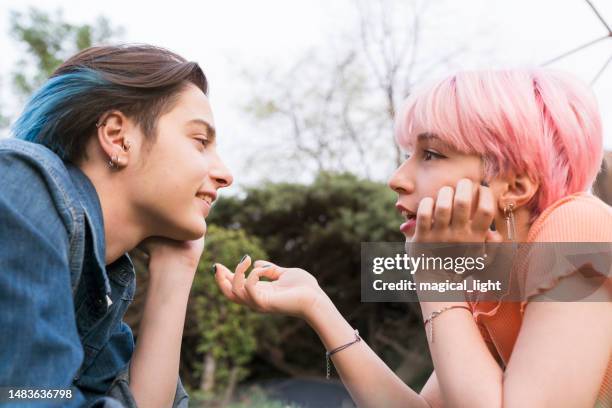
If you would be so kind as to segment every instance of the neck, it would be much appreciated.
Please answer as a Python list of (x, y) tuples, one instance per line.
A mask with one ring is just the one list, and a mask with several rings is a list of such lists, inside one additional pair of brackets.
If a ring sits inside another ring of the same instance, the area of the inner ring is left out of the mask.
[(128, 194), (122, 189), (123, 183), (118, 182), (119, 174), (113, 174), (109, 177), (108, 171), (104, 166), (83, 164), (81, 169), (91, 181), (95, 188), (98, 195), (101, 206), (103, 218), (105, 243), (105, 264), (110, 264), (127, 252), (133, 249), (149, 235), (138, 220), (137, 213), (126, 198)]

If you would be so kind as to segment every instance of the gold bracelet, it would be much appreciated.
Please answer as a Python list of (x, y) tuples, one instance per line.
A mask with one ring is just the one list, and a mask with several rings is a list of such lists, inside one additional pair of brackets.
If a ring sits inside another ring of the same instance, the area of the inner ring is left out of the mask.
[(441, 314), (446, 311), (451, 309), (455, 309), (459, 308), (468, 310), (472, 314), (472, 310), (468, 307), (466, 306), (462, 306), (457, 305), (453, 306), (448, 306), (432, 312), (428, 318), (424, 320), (424, 324), (426, 329), (427, 327), (427, 323), (430, 323), (431, 343), (435, 342), (434, 341), (433, 319), (434, 319)]

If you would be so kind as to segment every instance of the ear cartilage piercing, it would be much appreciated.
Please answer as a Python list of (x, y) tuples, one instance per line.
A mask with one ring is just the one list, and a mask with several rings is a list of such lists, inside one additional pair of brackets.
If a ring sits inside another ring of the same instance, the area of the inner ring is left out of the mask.
[(102, 121), (104, 122), (97, 122), (96, 124), (96, 128), (98, 128), (102, 126), (105, 126), (106, 125), (106, 121)]

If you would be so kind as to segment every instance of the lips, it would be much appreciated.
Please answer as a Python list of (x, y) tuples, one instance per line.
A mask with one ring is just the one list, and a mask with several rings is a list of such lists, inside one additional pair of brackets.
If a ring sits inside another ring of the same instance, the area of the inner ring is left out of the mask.
[(396, 204), (396, 208), (404, 218), (405, 222), (400, 225), (400, 231), (406, 235), (410, 234), (416, 226), (416, 212), (410, 210), (398, 202)]
[(200, 191), (197, 195), (196, 193), (196, 197), (204, 201), (210, 206), (214, 200), (215, 198), (207, 193), (202, 192), (201, 194)]
[(201, 205), (204, 216), (207, 216), (216, 197), (216, 192), (212, 191), (199, 191), (196, 193), (196, 197)]

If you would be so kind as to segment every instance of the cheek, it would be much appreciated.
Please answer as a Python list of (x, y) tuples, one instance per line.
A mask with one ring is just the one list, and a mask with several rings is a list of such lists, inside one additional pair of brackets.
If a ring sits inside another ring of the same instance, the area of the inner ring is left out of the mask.
[(471, 179), (475, 183), (479, 183), (480, 179), (478, 166), (473, 163), (459, 162), (451, 160), (441, 160), (433, 166), (421, 168), (417, 172), (417, 195), (422, 198), (427, 197), (436, 198), (439, 190), (445, 186), (449, 186), (455, 189), (457, 184), (460, 179), (465, 178)]
[(438, 165), (419, 169), (416, 176), (416, 184), (417, 188), (416, 193), (421, 199), (425, 197), (430, 197), (435, 199), (439, 190), (445, 186), (454, 186), (459, 179), (453, 171), (444, 166)]

